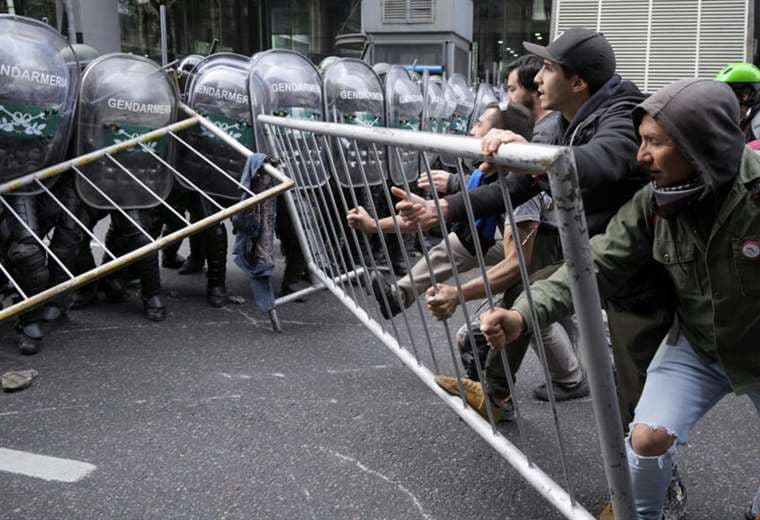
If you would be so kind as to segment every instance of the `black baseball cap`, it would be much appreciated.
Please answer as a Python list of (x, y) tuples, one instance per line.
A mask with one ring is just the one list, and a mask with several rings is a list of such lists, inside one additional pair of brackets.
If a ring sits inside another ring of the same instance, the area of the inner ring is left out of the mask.
[(615, 72), (616, 62), (614, 51), (603, 34), (584, 28), (572, 28), (567, 30), (546, 47), (529, 42), (523, 42), (524, 48), (529, 52), (539, 57), (559, 64), (572, 72), (577, 74), (589, 84), (590, 89), (594, 91), (611, 78)]

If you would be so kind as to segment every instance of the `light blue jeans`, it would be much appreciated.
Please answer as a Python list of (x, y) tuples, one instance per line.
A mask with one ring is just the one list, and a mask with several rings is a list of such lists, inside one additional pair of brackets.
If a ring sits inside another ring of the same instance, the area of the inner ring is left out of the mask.
[[(663, 342), (648, 368), (646, 381), (630, 430), (637, 424), (663, 429), (676, 438), (676, 444), (685, 444), (693, 427), (713, 406), (732, 390), (725, 372), (719, 363), (705, 364), (698, 356), (685, 338), (681, 335), (675, 344)], [(640, 456), (633, 451), (629, 437), (626, 443), (637, 511), (639, 520), (661, 520), (664, 501), (670, 480), (675, 448), (675, 444), (665, 454), (655, 457)], [(760, 391), (748, 394), (760, 414)], [(753, 513), (760, 513), (760, 488), (753, 501)]]

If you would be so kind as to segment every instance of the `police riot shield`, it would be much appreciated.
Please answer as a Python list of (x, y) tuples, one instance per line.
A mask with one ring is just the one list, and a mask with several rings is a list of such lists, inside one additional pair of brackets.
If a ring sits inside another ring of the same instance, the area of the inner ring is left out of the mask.
[(469, 130), (471, 130), (489, 105), (499, 104), (499, 101), (497, 97), (493, 86), (489, 83), (481, 83), (478, 88), (477, 93), (475, 97), (474, 108), (470, 119)]
[[(248, 149), (255, 149), (247, 89), (249, 58), (231, 53), (219, 53), (206, 58), (195, 67), (192, 78), (184, 95), (188, 106), (209, 120)], [(241, 197), (239, 184), (246, 158), (239, 154), (230, 154), (227, 146), (222, 144), (219, 138), (202, 126), (198, 125), (184, 133), (184, 139), (196, 150), (216, 164), (222, 167), (229, 177), (225, 176), (210, 166), (207, 162), (199, 160), (197, 154), (184, 147), (178, 153), (179, 170), (196, 186), (208, 194), (222, 199), (237, 200)], [(195, 189), (180, 178), (180, 182), (189, 189)]]
[[(82, 81), (79, 105), (77, 147), (79, 155), (126, 141), (172, 123), (176, 117), (178, 98), (176, 87), (167, 74), (158, 64), (148, 59), (129, 54), (115, 53), (98, 58), (85, 70)], [(82, 171), (93, 184), (78, 176), (76, 186), (81, 197), (90, 206), (102, 209), (112, 209), (116, 205), (124, 209), (151, 208), (161, 203), (155, 195), (164, 200), (171, 191), (173, 176), (169, 168), (155, 159), (154, 154), (168, 162), (172, 161), (173, 144), (166, 136), (145, 145), (132, 148), (120, 154), (118, 159), (106, 157), (84, 167)]]
[[(475, 103), (475, 95), (472, 91), (465, 77), (462, 74), (456, 73), (451, 75), (446, 83), (446, 88), (444, 92), (444, 96), (447, 108), (447, 113), (451, 113), (448, 119), (448, 127), (445, 133), (456, 135), (467, 135), (470, 129), (470, 120)], [(441, 155), (441, 162), (448, 167), (456, 167), (456, 157), (448, 155)]]
[[(428, 71), (424, 71), (422, 81), (422, 91), (424, 99), (423, 104), (422, 130), (426, 132), (441, 133), (443, 119), (442, 118), (446, 110), (445, 102), (443, 97), (442, 84), (439, 78), (436, 78), (429, 75)], [(438, 154), (428, 153), (426, 156), (431, 164), (437, 160)]]
[(179, 90), (184, 102), (186, 99), (186, 92), (192, 78), (193, 72), (195, 68), (204, 58), (202, 55), (196, 54), (190, 54), (181, 60), (177, 68), (177, 76), (179, 84)]
[[(385, 89), (386, 95), (386, 119), (388, 127), (416, 131), (420, 131), (424, 104), (420, 87), (410, 76), (404, 67), (397, 65), (390, 67), (386, 75)], [(419, 152), (395, 147), (388, 147), (387, 158), (391, 180), (398, 185), (402, 185), (404, 181), (413, 182), (417, 178), (419, 170)]]
[[(258, 123), (257, 116), (261, 114), (304, 119), (323, 122), (323, 100), (320, 74), (312, 63), (298, 52), (281, 49), (273, 49), (256, 54), (251, 61), (248, 86), (257, 150), (264, 153), (272, 153), (264, 125)], [(295, 170), (290, 175), (304, 175), (298, 187), (314, 187), (323, 185), (327, 180), (323, 170), (313, 161), (326, 160), (320, 147), (315, 148), (312, 134), (294, 130), (283, 130), (277, 135), (272, 135), (272, 139), (281, 140), (281, 145), (293, 147), (294, 153), (289, 157), (285, 158)]]
[[(385, 100), (382, 83), (374, 70), (363, 61), (351, 58), (344, 58), (333, 64), (324, 71), (323, 79), (326, 121), (331, 122), (371, 127), (385, 127)], [(385, 181), (385, 148), (358, 142), (355, 147), (352, 141), (345, 139), (333, 139), (334, 157), (341, 162), (345, 159), (346, 163), (345, 168), (337, 168), (338, 180), (343, 186), (363, 186), (365, 178), (369, 185), (377, 185)]]
[[(10, 15), (0, 15), (0, 182), (7, 182), (61, 161), (65, 155), (73, 125), (76, 99), (80, 80), (80, 69), (74, 53), (65, 39), (56, 31), (47, 25), (32, 19)], [(39, 193), (41, 189), (34, 190), (34, 184), (8, 194), (24, 194)]]
[(422, 128), (425, 132), (442, 133), (444, 120), (442, 120), (447, 110), (444, 100), (442, 86), (443, 84), (440, 78), (430, 76), (426, 70), (423, 74), (423, 88), (424, 104)]

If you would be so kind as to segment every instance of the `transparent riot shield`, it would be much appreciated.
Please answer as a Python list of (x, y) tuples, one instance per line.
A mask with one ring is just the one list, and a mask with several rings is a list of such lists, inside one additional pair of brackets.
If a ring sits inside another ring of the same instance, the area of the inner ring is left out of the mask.
[[(113, 53), (102, 57), (92, 63), (83, 74), (79, 105), (77, 149), (80, 154), (117, 144), (170, 124), (176, 118), (178, 99), (176, 87), (167, 74), (158, 64), (148, 59), (129, 54)], [(170, 195), (173, 179), (172, 170), (162, 163), (157, 163), (148, 150), (134, 147), (117, 160), (108, 156), (84, 167), (83, 171), (92, 184), (77, 176), (77, 190), (84, 201), (93, 208), (112, 209), (116, 205), (122, 208), (135, 209), (154, 207), (160, 203), (144, 186), (163, 199)], [(165, 161), (172, 163), (172, 141), (165, 137), (149, 144), (147, 148)]]
[[(249, 58), (231, 53), (220, 53), (205, 58), (196, 67), (185, 94), (188, 106), (212, 122), (223, 131), (248, 149), (255, 149), (249, 100), (247, 91)], [(196, 126), (184, 133), (183, 138), (198, 152), (224, 169), (228, 176), (218, 175), (207, 161), (198, 160), (198, 154), (184, 147), (177, 157), (179, 168), (193, 185), (179, 178), (183, 186), (192, 190), (194, 185), (210, 195), (231, 201), (240, 199), (239, 183), (246, 160), (241, 154), (229, 154), (228, 147), (222, 146), (218, 137), (203, 126)]]
[(477, 121), (489, 105), (498, 104), (499, 100), (496, 95), (494, 88), (490, 83), (481, 83), (478, 88), (475, 98), (474, 107), (470, 120), (469, 129), (471, 130)]
[[(386, 75), (385, 89), (386, 93), (387, 127), (392, 128), (417, 131), (421, 129), (424, 100), (418, 83), (414, 81), (404, 67), (397, 65), (390, 67)], [(417, 179), (419, 170), (419, 152), (406, 148), (388, 147), (387, 156), (390, 178), (396, 185), (403, 185), (405, 180), (410, 183)]]
[[(363, 61), (350, 58), (344, 58), (334, 63), (324, 71), (323, 80), (326, 118), (328, 122), (356, 125), (370, 128), (385, 126), (385, 98), (381, 81), (373, 69)], [(370, 185), (377, 185), (385, 181), (386, 174), (385, 163), (385, 148), (359, 143), (355, 146), (348, 139), (332, 139), (334, 157), (345, 158), (347, 169), (338, 169), (338, 181), (345, 186), (363, 186), (365, 182)]]
[[(422, 82), (422, 90), (424, 98), (422, 124), (422, 130), (426, 132), (439, 133), (443, 133), (442, 130), (443, 117), (446, 111), (445, 101), (443, 96), (442, 83), (440, 78), (430, 76), (428, 72), (424, 70)], [(430, 162), (433, 163), (437, 160), (438, 155), (432, 153), (427, 155)]]
[(179, 89), (183, 102), (186, 102), (186, 92), (193, 75), (193, 72), (197, 64), (201, 62), (204, 58), (202, 55), (196, 54), (190, 54), (183, 58), (177, 67), (177, 76), (179, 84)]
[[(73, 125), (76, 99), (80, 80), (80, 69), (74, 53), (65, 39), (51, 27), (32, 19), (2, 14), (0, 18), (0, 183), (11, 181), (61, 160), (65, 154)], [(40, 193), (41, 189), (36, 186), (30, 185), (11, 194), (25, 194)]]
[[(323, 98), (321, 77), (315, 66), (304, 56), (294, 51), (279, 49), (274, 49), (256, 54), (251, 61), (248, 86), (257, 151), (271, 154), (270, 144), (263, 125), (257, 124), (257, 116), (261, 114), (297, 118), (315, 121), (323, 121)], [(313, 136), (296, 130), (288, 130), (279, 135), (271, 135), (272, 139), (283, 141), (294, 150), (289, 158), (294, 169), (303, 171), (308, 179), (299, 187), (315, 187), (323, 185), (327, 180), (327, 171), (313, 166), (322, 160), (322, 165), (326, 163), (321, 149), (315, 148)]]
[[(465, 77), (461, 74), (455, 73), (450, 76), (446, 84), (446, 88), (444, 92), (444, 97), (446, 102), (448, 117), (448, 127), (445, 133), (456, 135), (467, 135), (470, 129), (470, 122), (475, 103), (475, 95), (472, 91)], [(456, 167), (456, 157), (451, 155), (441, 155), (441, 162), (448, 167)]]

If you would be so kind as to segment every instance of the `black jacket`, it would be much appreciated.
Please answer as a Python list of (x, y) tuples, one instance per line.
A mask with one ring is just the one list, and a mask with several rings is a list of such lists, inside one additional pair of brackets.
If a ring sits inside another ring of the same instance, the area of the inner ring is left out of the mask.
[[(559, 113), (549, 114), (546, 130), (536, 136), (533, 142), (566, 146), (572, 146), (575, 158), (590, 235), (602, 232), (612, 215), (639, 189), (648, 182), (648, 176), (637, 168), (635, 159), (638, 143), (631, 116), (632, 109), (645, 98), (634, 84), (615, 75), (585, 103), (573, 121), (568, 123)], [(499, 184), (495, 183), (473, 190), (470, 194), (476, 217), (503, 213), (505, 209)], [(509, 174), (507, 178), (512, 203), (515, 208), (543, 190), (548, 190), (548, 181), (526, 175)], [(450, 221), (458, 221), (467, 218), (462, 193), (447, 197)]]

